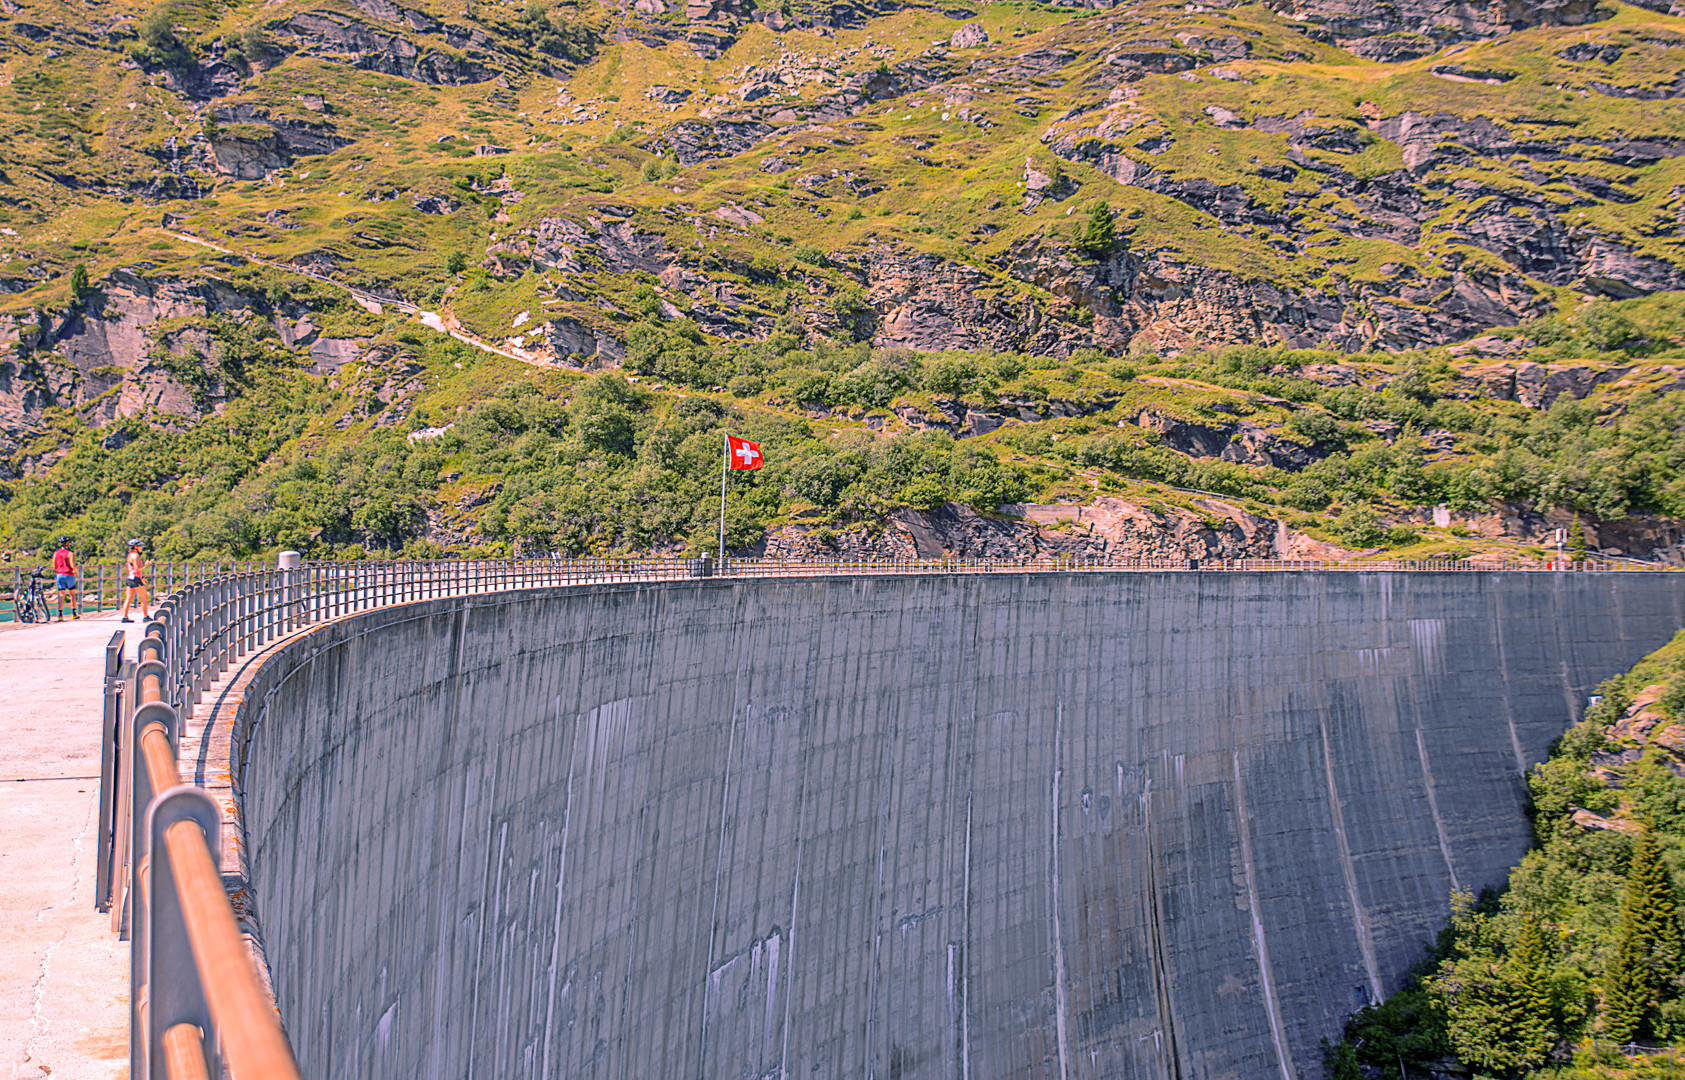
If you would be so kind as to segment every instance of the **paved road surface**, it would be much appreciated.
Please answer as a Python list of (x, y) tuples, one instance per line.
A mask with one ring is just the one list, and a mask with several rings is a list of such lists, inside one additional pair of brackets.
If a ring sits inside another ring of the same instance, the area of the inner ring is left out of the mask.
[(100, 1080), (127, 1076), (128, 946), (109, 931), (109, 919), (92, 908), (104, 647), (114, 629), (138, 630), (138, 623), (122, 628), (109, 612), (45, 626), (0, 625), (0, 815), (0, 1078)]

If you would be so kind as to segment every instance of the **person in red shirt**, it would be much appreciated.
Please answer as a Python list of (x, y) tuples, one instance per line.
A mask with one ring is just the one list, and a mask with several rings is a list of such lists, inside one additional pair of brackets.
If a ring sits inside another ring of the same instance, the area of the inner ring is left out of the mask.
[(56, 577), (56, 588), (58, 596), (58, 610), (57, 621), (63, 622), (66, 598), (68, 597), (73, 619), (79, 619), (78, 586), (78, 572), (73, 553), (70, 549), (71, 537), (61, 537), (58, 548), (53, 555), (53, 566)]

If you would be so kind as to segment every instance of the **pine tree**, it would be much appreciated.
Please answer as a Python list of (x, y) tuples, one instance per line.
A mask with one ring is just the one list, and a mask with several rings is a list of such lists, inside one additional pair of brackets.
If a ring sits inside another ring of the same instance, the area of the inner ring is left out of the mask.
[(1639, 837), (1629, 868), (1615, 955), (1605, 971), (1605, 1020), (1609, 1037), (1625, 1042), (1645, 1032), (1685, 959), (1678, 918), (1677, 899), (1656, 837), (1647, 829)]
[(1521, 1065), (1528, 1067), (1542, 1064), (1558, 1041), (1551, 991), (1551, 975), (1554, 964), (1553, 950), (1546, 929), (1531, 916), (1524, 918), (1519, 937), (1510, 957), (1511, 971), (1519, 1006), (1515, 1034), (1516, 1051)]
[(1642, 958), (1643, 943), (1630, 912), (1624, 907), (1616, 951), (1604, 971), (1604, 1017), (1606, 1035), (1617, 1042), (1627, 1042), (1634, 1038), (1642, 1028), (1648, 1011), (1649, 997)]
[(1109, 204), (1103, 202), (1096, 205), (1091, 211), (1089, 220), (1078, 233), (1076, 240), (1076, 246), (1085, 253), (1097, 258), (1107, 254), (1116, 243), (1116, 230)]
[(1641, 836), (1629, 874), (1628, 893), (1636, 889), (1640, 897), (1638, 918), (1647, 947), (1643, 957), (1650, 989), (1657, 998), (1680, 968), (1685, 955), (1678, 918), (1678, 902), (1659, 844), (1652, 831), (1646, 830)]
[(1512, 964), (1484, 949), (1443, 965), (1432, 990), (1446, 1003), (1447, 1035), (1459, 1059), (1486, 1070), (1507, 1073), (1523, 1067), (1534, 1060), (1526, 1037), (1528, 1000), (1523, 988), (1517, 983)]
[(1577, 563), (1582, 561), (1586, 558), (1588, 547), (1583, 525), (1577, 512), (1573, 518), (1568, 535), (1568, 553), (1572, 561)]

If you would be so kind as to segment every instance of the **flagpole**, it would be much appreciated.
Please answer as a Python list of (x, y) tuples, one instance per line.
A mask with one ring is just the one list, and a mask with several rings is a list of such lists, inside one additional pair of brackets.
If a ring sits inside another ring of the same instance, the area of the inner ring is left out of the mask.
[(729, 460), (729, 432), (723, 433), (724, 442), (722, 449), (722, 470), (720, 507), (718, 559), (723, 569), (724, 552), (725, 510), (726, 490)]

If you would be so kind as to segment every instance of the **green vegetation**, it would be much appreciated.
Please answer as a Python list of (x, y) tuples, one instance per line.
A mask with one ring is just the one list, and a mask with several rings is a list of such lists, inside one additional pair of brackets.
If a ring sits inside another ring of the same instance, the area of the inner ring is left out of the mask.
[[(952, 499), (991, 510), (1026, 493), (1025, 473), (987, 451), (934, 432), (880, 443), (863, 430), (828, 439), (805, 422), (762, 409), (731, 406), (714, 397), (650, 394), (613, 371), (586, 377), (558, 374), (536, 382), (508, 378), (455, 342), (410, 336), (407, 357), (449, 385), (400, 423), (383, 423), (384, 403), (370, 391), (349, 386), (335, 392), (235, 330), (225, 327), (214, 360), (191, 356), (179, 362), (239, 391), (223, 412), (180, 431), (129, 420), (117, 429), (132, 440), (109, 450), (110, 432), (78, 434), (51, 482), (19, 482), (7, 492), (5, 533), (18, 546), (31, 550), (61, 532), (77, 534), (82, 551), (116, 553), (127, 535), (147, 536), (165, 558), (292, 548), (320, 556), (371, 550), (416, 550), (426, 516), (466, 493), (475, 513), (465, 525), (461, 550), (599, 552), (703, 545), (714, 533), (720, 448), (724, 427), (777, 448), (764, 470), (735, 479), (728, 505), (728, 543), (747, 546), (793, 505), (819, 510), (826, 520), (866, 528), (895, 506), (931, 507)], [(342, 422), (359, 419), (352, 437), (334, 438)], [(431, 420), (447, 430), (413, 439)], [(480, 399), (487, 376), (502, 387)], [(466, 392), (473, 402), (451, 406)]]
[[(1187, 507), (1196, 488), (1348, 548), (1420, 555), (1528, 554), (1469, 520), (1508, 501), (1581, 514), (1587, 559), (1596, 524), (1639, 512), (1685, 516), (1685, 399), (1673, 363), (1685, 358), (1685, 307), (1678, 294), (1590, 302), (1470, 240), (1523, 210), (1662, 266), (1678, 263), (1679, 157), (1617, 161), (1614, 145), (1670, 146), (1685, 133), (1676, 98), (1634, 93), (1670, 84), (1680, 40), (1670, 16), (1630, 7), (1580, 30), (1577, 48), (1616, 47), (1617, 60), (1570, 61), (1550, 27), (1459, 47), (1457, 63), (1514, 75), (1497, 85), (1446, 81), (1432, 56), (1388, 65), (1360, 59), (1265, 5), (1210, 10), (1159, 0), (1106, 12), (1035, 3), (989, 4), (975, 14), (989, 41), (939, 56), (962, 21), (930, 7), (891, 10), (821, 35), (802, 23), (829, 12), (797, 0), (779, 6), (788, 29), (743, 22), (715, 56), (673, 36), (683, 19), (580, 0), (474, 4), (386, 21), (355, 5), (334, 9), (416, 46), (358, 60), (307, 41), (304, 0), (249, 7), (166, 0), (118, 3), (104, 35), (54, 37), (48, 49), (21, 28), (89, 22), (71, 0), (47, 0), (35, 22), (0, 25), (11, 55), (0, 144), (0, 318), (17, 332), (0, 361), (36, 405), (5, 438), (0, 545), (27, 548), (48, 531), (71, 528), (97, 544), (136, 528), (185, 552), (249, 552), (288, 543), (326, 554), (428, 543), (610, 549), (695, 543), (692, 458), (646, 455), (645, 442), (688, 402), (711, 401), (727, 423), (780, 431), (765, 476), (741, 480), (740, 539), (791, 523), (845, 537), (901, 506), (1122, 498)], [(168, 289), (219, 280), (253, 300), (262, 317), (150, 327), (144, 353), (96, 377), (40, 341), (73, 307), (90, 312), (118, 268)], [(1531, 315), (1489, 359), (1587, 368), (1577, 387), (1536, 409), (1481, 383), (1481, 355), (1387, 349), (1437, 323), (1469, 286)], [(261, 266), (260, 258), (416, 304), (495, 347), (565, 363), (603, 363), (621, 344), (633, 398), (575, 410), (580, 373), (511, 365), (347, 303), (332, 287)], [(1412, 164), (1379, 124), (1408, 112), (1488, 123), (1524, 154), (1445, 136), (1432, 163)], [(453, 448), (477, 406), (493, 400), (562, 410), (563, 422), (505, 431), (521, 454)], [(1304, 335), (1360, 351), (1297, 349), (1233, 308), (1255, 292), (1295, 312), (1339, 307), (1340, 332)], [(367, 342), (363, 360), (319, 377), (270, 330), (307, 316), (319, 335)], [(346, 497), (286, 504), (287, 468), (344, 460)], [(779, 473), (851, 447), (846, 482), (809, 488)], [(921, 339), (924, 316), (954, 321), (949, 340), (994, 346), (920, 353), (869, 343)], [(1177, 62), (1133, 71), (1115, 47), (1145, 34)], [(1186, 275), (1145, 291), (1106, 276), (1124, 265)], [(1401, 218), (1371, 213), (1393, 186), (1420, 203)], [(921, 445), (917, 477), (900, 477), (890, 446)], [(218, 171), (210, 141), (263, 157)], [(97, 434), (86, 424), (141, 400), (149, 407)], [(394, 468), (399, 510), (367, 510)], [(265, 452), (218, 458), (216, 433)], [(1448, 531), (1426, 525), (1439, 502), (1465, 519)], [(408, 441), (410, 428), (454, 425), (445, 437)], [(533, 509), (590, 500), (584, 517)], [(1217, 68), (1216, 41), (1245, 45)], [(1031, 200), (1027, 167), (1051, 178)], [(1133, 161), (1153, 183), (1118, 181)]]
[[(0, 545), (28, 550), (67, 530), (101, 551), (129, 535), (146, 536), (172, 555), (247, 555), (287, 545), (323, 556), (350, 549), (395, 551), (443, 535), (453, 549), (636, 551), (705, 542), (719, 432), (727, 424), (768, 441), (768, 467), (736, 489), (732, 538), (739, 547), (798, 516), (805, 528), (876, 529), (891, 510), (960, 501), (989, 512), (1005, 502), (1082, 499), (1084, 492), (1206, 491), (1233, 498), (1351, 548), (1457, 552), (1466, 531), (1427, 537), (1407, 519), (1442, 501), (1461, 511), (1517, 499), (1606, 519), (1640, 510), (1685, 515), (1685, 391), (1656, 392), (1650, 379), (1615, 383), (1580, 401), (1563, 394), (1547, 410), (1469, 395), (1470, 378), (1433, 353), (1387, 357), (1248, 347), (1119, 361), (1091, 352), (1063, 360), (1012, 353), (875, 349), (840, 329), (830, 338), (781, 317), (763, 340), (720, 345), (684, 315), (668, 316), (658, 289), (642, 283), (629, 290), (624, 371), (641, 381), (516, 366), (394, 319), (375, 319), (318, 285), (316, 322), (341, 334), (373, 334), (371, 356), (325, 379), (304, 372), (264, 318), (167, 319), (151, 328), (151, 364), (180, 385), (197, 411), (224, 410), (185, 426), (162, 414), (122, 421), (119, 438), (62, 414), (45, 437), (70, 449), (45, 477), (10, 482), (0, 496)], [(457, 312), (536, 310), (541, 293), (512, 291), (452, 252), (442, 269), (467, 275), (455, 298)], [(1180, 430), (1223, 441), (1250, 431), (1299, 465), (1254, 464), (1186, 453)], [(966, 411), (1001, 415), (997, 431), (955, 440)], [(286, 300), (270, 271), (242, 276), (242, 287)], [(1346, 375), (1329, 385), (1309, 377), (1336, 363)], [(444, 437), (408, 439), (411, 430), (452, 425)], [(1615, 305), (1618, 315), (1646, 319), (1636, 305)], [(1572, 547), (1589, 556), (1583, 525)]]
[(1092, 208), (1089, 219), (1076, 235), (1075, 242), (1077, 249), (1093, 257), (1099, 258), (1109, 253), (1116, 243), (1117, 235), (1111, 207), (1103, 201)]
[(1608, 1078), (1651, 1074), (1642, 1057), (1630, 1062), (1611, 1048), (1637, 1040), (1651, 1046), (1685, 1045), (1685, 954), (1677, 900), (1685, 877), (1685, 779), (1673, 734), (1685, 720), (1685, 630), (1666, 646), (1599, 688), (1600, 700), (1530, 775), (1536, 845), (1513, 871), (1502, 894), (1454, 896), (1452, 920), (1402, 991), (1354, 1016), (1341, 1043), (1326, 1049), (1328, 1070), (1334, 1080), (1352, 1080), (1363, 1066), (1397, 1078), (1400, 1066), (1421, 1072), (1450, 1054), (1475, 1070), (1477, 1076)]

